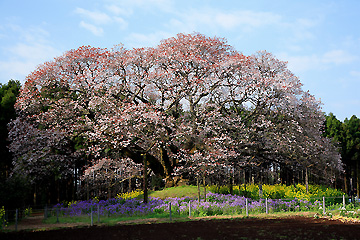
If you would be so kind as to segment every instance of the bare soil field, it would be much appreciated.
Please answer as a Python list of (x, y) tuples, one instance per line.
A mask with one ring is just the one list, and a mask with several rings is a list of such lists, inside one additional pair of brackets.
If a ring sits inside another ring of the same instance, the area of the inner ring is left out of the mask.
[(223, 219), (205, 218), (184, 222), (172, 222), (162, 223), (155, 220), (144, 220), (141, 222), (132, 222), (120, 223), (114, 226), (107, 226), (101, 225), (89, 227), (82, 224), (56, 224), (56, 229), (50, 230), (55, 227), (48, 224), (43, 224), (41, 218), (35, 216), (24, 220), (19, 224), (17, 232), (0, 233), (0, 240), (12, 239), (41, 240), (66, 240), (119, 239), (144, 239), (148, 240), (191, 239), (296, 239), (360, 239), (360, 223), (356, 222), (346, 222), (338, 220), (325, 219), (321, 218), (317, 219), (311, 217), (301, 216), (291, 216), (283, 218), (241, 218)]

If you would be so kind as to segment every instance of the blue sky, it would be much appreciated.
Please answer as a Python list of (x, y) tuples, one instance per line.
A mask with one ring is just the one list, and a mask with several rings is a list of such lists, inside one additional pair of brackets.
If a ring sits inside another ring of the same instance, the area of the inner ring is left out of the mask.
[(40, 64), (62, 54), (66, 51), (84, 45), (110, 48), (117, 44), (123, 43), (126, 48), (156, 46), (162, 39), (174, 36), (178, 33), (187, 33), (198, 32), (206, 35), (226, 38), (228, 43), (244, 54), (251, 55), (260, 50), (267, 50), (281, 60), (288, 62), (289, 69), (300, 78), (304, 89), (308, 90), (323, 102), (323, 111), (327, 113), (333, 112), (341, 121), (354, 115), (360, 116), (360, 1), (332, 0), (285, 0), (259, 1), (235, 0), (72, 0), (0, 0), (0, 84), (12, 79), (22, 80)]

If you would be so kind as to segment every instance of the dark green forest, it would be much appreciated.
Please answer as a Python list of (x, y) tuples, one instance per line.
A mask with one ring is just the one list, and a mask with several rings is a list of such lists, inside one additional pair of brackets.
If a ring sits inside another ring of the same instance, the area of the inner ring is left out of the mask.
[(359, 197), (360, 171), (359, 165), (360, 159), (360, 119), (354, 115), (349, 119), (347, 118), (342, 122), (336, 118), (334, 114), (330, 113), (330, 114), (326, 116), (326, 121), (324, 125), (324, 136), (332, 138), (333, 142), (338, 146), (345, 169), (344, 180), (344, 191), (348, 193), (351, 190), (356, 189), (357, 195)]
[(13, 158), (8, 148), (9, 143), (7, 139), (8, 139), (8, 130), (7, 126), (10, 121), (16, 117), (16, 113), (14, 107), (15, 102), (20, 90), (21, 86), (20, 81), (11, 80), (6, 84), (0, 84), (0, 206), (6, 206), (9, 208), (13, 208), (17, 207), (22, 206), (28, 202), (26, 202), (30, 187), (25, 180), (11, 174), (12, 166), (12, 162)]

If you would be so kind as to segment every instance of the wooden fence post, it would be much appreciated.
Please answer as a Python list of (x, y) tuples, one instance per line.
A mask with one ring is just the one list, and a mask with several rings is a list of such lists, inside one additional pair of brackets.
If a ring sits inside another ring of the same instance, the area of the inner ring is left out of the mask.
[(191, 201), (189, 201), (189, 217), (191, 217)]
[(266, 210), (266, 214), (268, 214), (269, 213), (268, 208), (268, 198), (265, 199)]
[(46, 220), (48, 216), (47, 211), (47, 205), (45, 205), (44, 214), (44, 219)]
[(169, 204), (169, 215), (170, 221), (172, 221), (171, 208), (171, 201)]
[(246, 216), (249, 216), (248, 207), (248, 199), (246, 197)]
[(90, 211), (91, 221), (91, 226), (93, 226), (93, 207), (92, 205), (90, 209), (91, 213)]
[(15, 231), (17, 231), (18, 225), (18, 209), (16, 209), (15, 218)]
[(59, 223), (59, 208), (56, 208), (56, 216), (57, 218), (56, 223)]
[(97, 208), (97, 212), (98, 218), (97, 222), (100, 223), (100, 207), (98, 203)]

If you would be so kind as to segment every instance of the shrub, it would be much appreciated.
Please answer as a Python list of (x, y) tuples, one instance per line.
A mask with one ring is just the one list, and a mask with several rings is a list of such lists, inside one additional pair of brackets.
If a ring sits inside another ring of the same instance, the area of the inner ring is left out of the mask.
[(3, 205), (0, 209), (0, 229), (2, 229), (4, 225), (6, 226), (5, 214), (5, 210)]
[(117, 194), (116, 198), (118, 199), (122, 198), (120, 199), (130, 199), (135, 198), (143, 194), (143, 191), (139, 190), (130, 192), (122, 193)]
[(30, 216), (32, 213), (32, 209), (30, 206), (28, 209), (27, 207), (24, 211), (24, 215), (26, 216)]
[[(243, 183), (242, 185), (233, 186), (234, 194), (255, 200), (262, 198), (275, 199), (303, 199), (307, 200), (325, 197), (339, 197), (345, 194), (339, 190), (325, 187), (326, 186), (314, 185), (309, 185), (309, 191), (310, 192), (306, 193), (306, 186), (302, 184), (293, 185), (287, 186), (282, 184), (270, 185), (262, 184), (263, 191), (263, 195), (259, 197), (259, 186), (254, 184), (247, 184), (246, 187)], [(229, 186), (208, 186), (209, 191), (213, 193), (226, 194), (230, 194)], [(337, 198), (330, 199), (326, 199), (327, 204), (333, 204), (342, 202), (341, 198), (335, 199)]]

